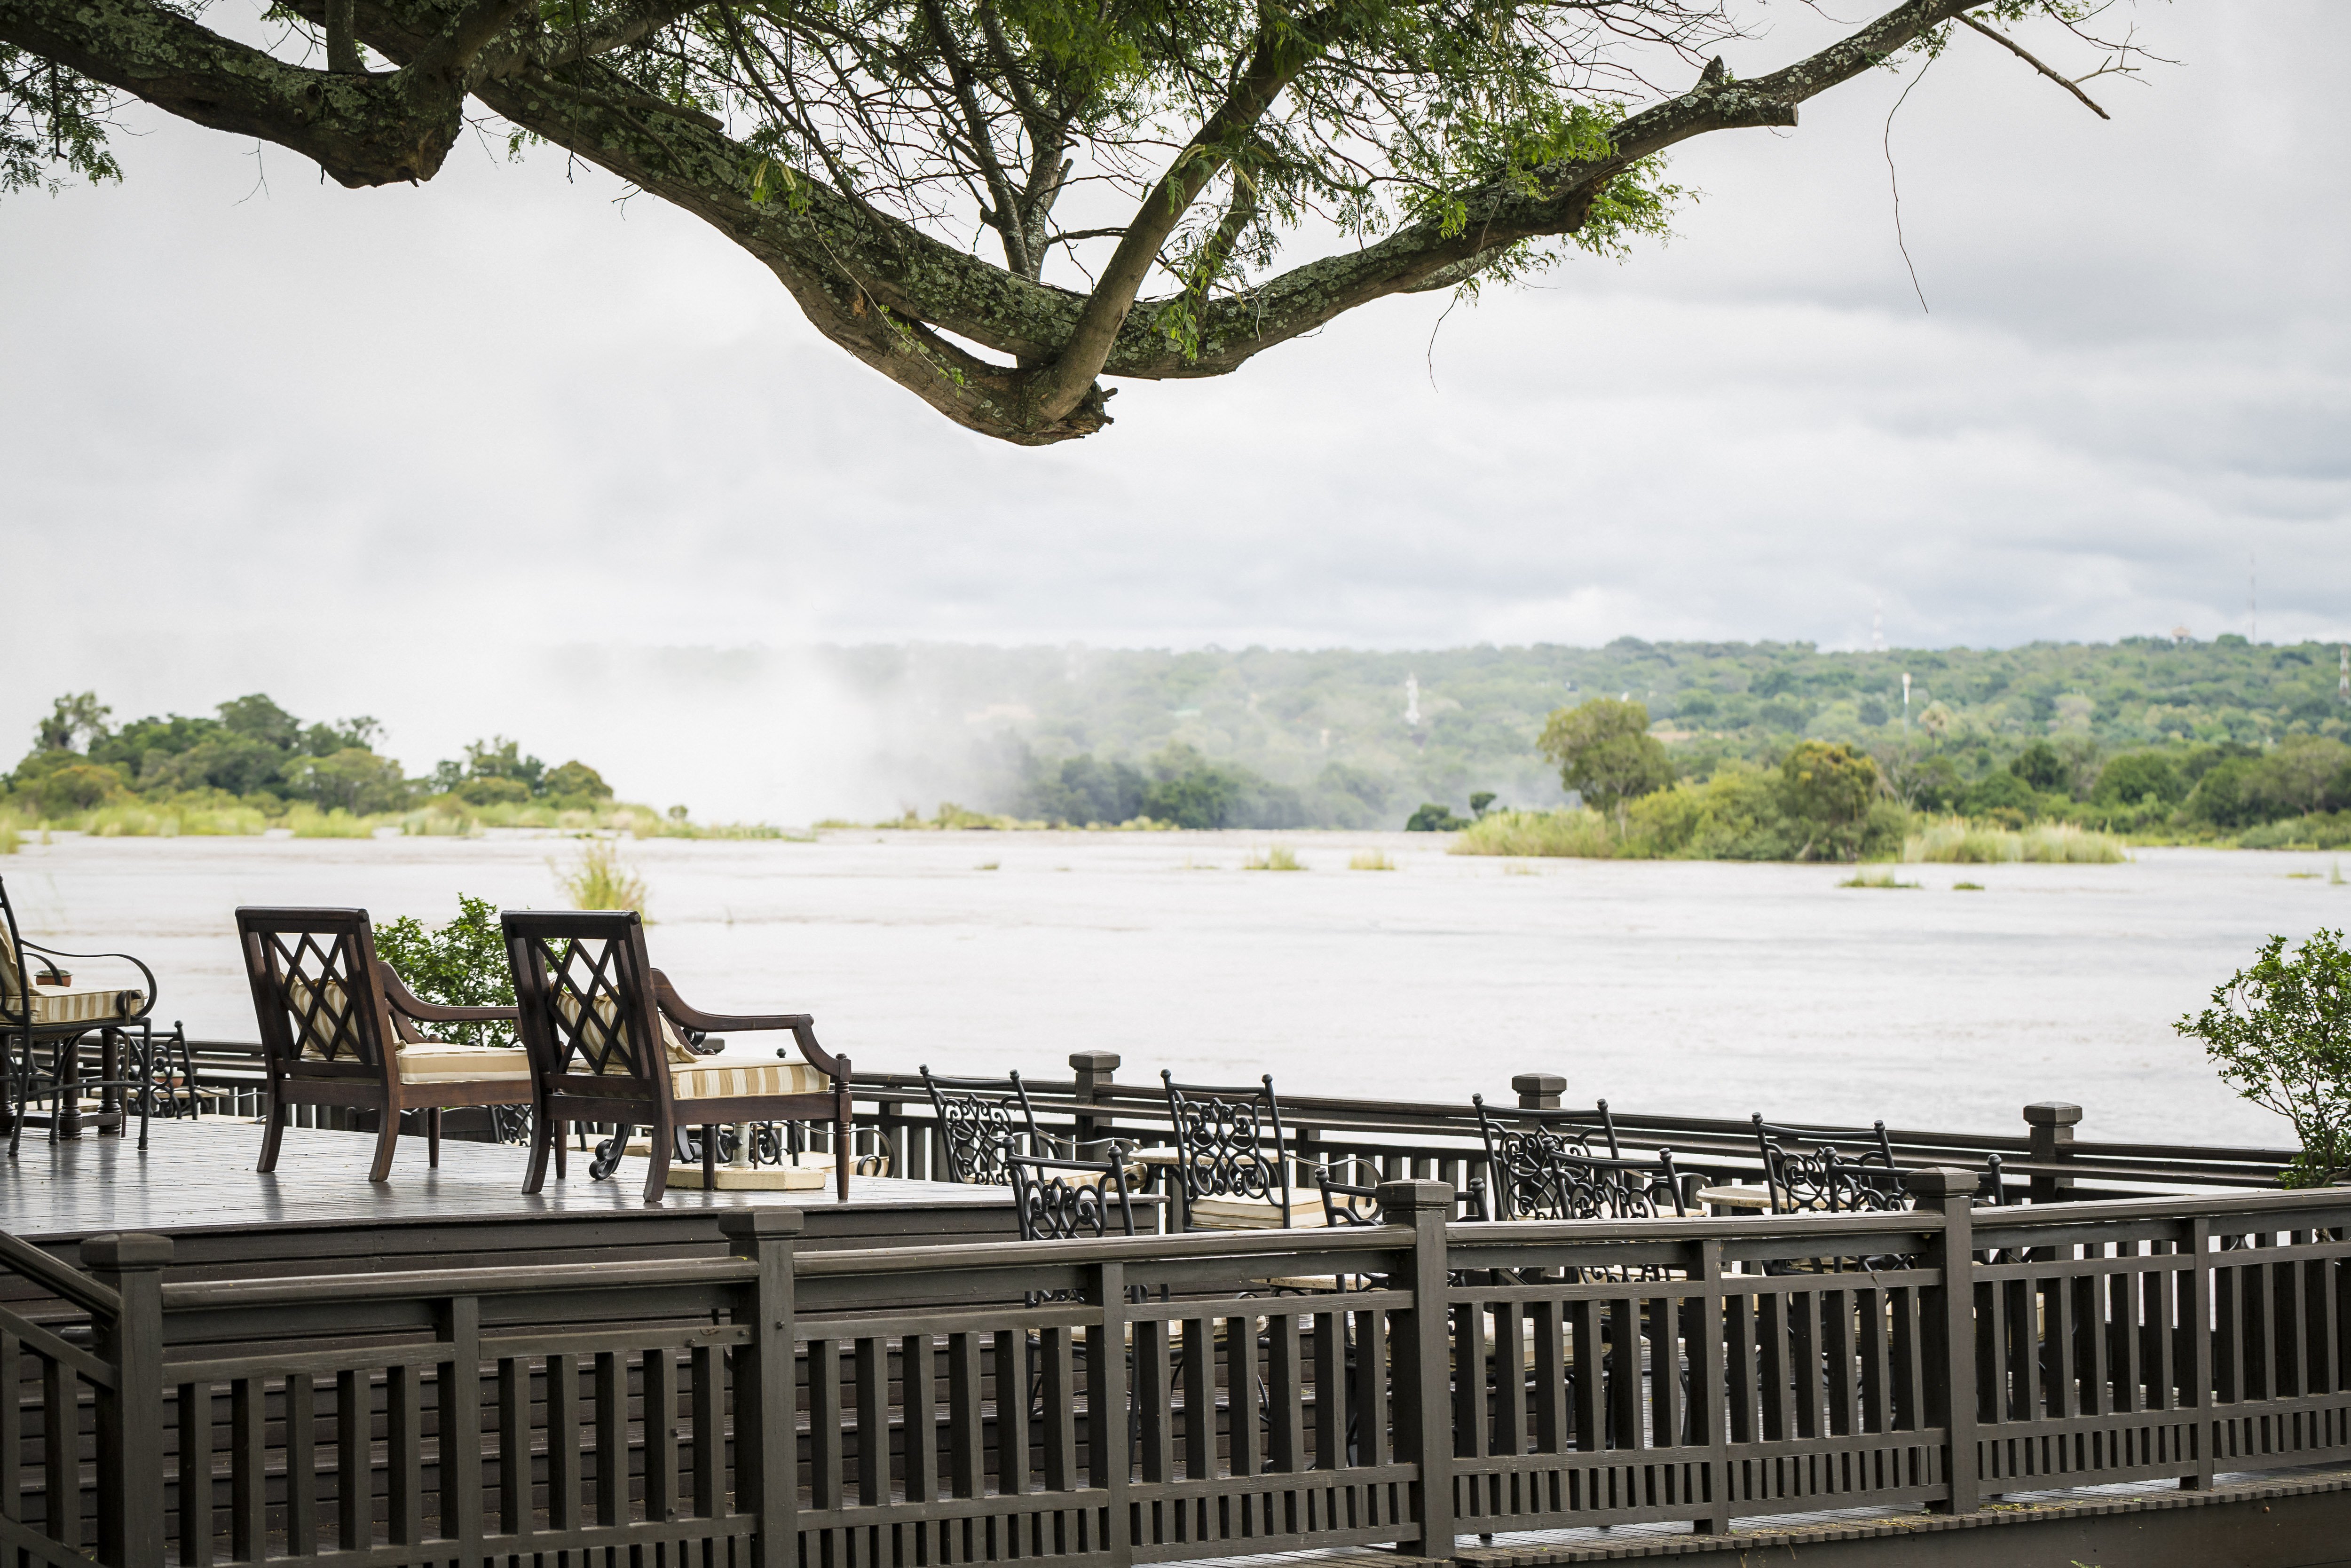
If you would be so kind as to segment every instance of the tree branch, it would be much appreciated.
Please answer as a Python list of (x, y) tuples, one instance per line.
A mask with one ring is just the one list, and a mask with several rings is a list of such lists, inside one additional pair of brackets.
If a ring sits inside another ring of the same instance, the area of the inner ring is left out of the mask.
[(0, 37), (207, 128), (265, 139), (310, 157), (341, 184), (356, 188), (429, 179), (437, 172), (460, 129), (464, 89), (443, 68), (376, 74), (301, 68), (213, 32), (176, 12), (146, 0), (8, 0), (0, 8)]
[(2038, 72), (2062, 86), (2103, 120), (2111, 120), (2111, 116), (2086, 95), (2077, 84), (2049, 67), (2003, 34), (1961, 12), (1956, 19), (1968, 26), (2000, 44), (2032, 67)]

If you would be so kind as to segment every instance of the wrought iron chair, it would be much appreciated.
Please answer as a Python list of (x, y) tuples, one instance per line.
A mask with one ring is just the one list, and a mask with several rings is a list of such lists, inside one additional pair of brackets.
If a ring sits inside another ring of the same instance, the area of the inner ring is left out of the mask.
[[(831, 1121), (835, 1129), (837, 1194), (846, 1202), (852, 1163), (849, 1059), (828, 1052), (818, 1043), (810, 1015), (716, 1015), (689, 1006), (647, 958), (641, 918), (634, 911), (505, 912), (500, 915), (519, 1005), (518, 1027), (530, 1059), (535, 1110), (533, 1152), (523, 1192), (540, 1191), (550, 1150), (559, 1155), (567, 1126), (577, 1122), (612, 1124), (616, 1134), (589, 1168), (595, 1180), (606, 1179), (616, 1170), (633, 1126), (648, 1127), (647, 1204), (661, 1202), (681, 1128), (703, 1127), (698, 1147), (705, 1188), (715, 1186), (719, 1127), (766, 1121)], [(790, 1060), (788, 1047), (771, 1065), (710, 1060), (689, 1045), (677, 1030), (789, 1030), (801, 1060)]]
[(381, 1121), (370, 1182), (388, 1179), (405, 1112), (425, 1112), (429, 1165), (438, 1166), (443, 1108), (467, 1106), (521, 1108), (532, 1103), (528, 1060), (519, 1047), (465, 1046), (430, 1040), (415, 1025), (515, 1021), (514, 1007), (447, 1007), (417, 998), (375, 951), (369, 912), (355, 908), (284, 908), (245, 906), (236, 911), (237, 928), (264, 1049), (268, 1100), (257, 1172), (275, 1170), (294, 1105), (308, 1104), (377, 1112)]
[(1170, 1111), (1175, 1143), (1174, 1187), (1179, 1230), (1289, 1228), (1293, 1224), (1289, 1159), (1273, 1080), (1267, 1074), (1257, 1087), (1177, 1083), (1165, 1069), (1161, 1074)]
[[(155, 1040), (151, 1020), (156, 989), (152, 970), (128, 954), (68, 954), (24, 938), (5, 887), (0, 882), (0, 1055), (5, 1061), (10, 1157), (16, 1157), (32, 1102), (49, 1100), (48, 1137), (74, 1136), (81, 1125), (121, 1129), (134, 1103), (141, 1124), (138, 1147), (147, 1148)], [(57, 959), (120, 960), (140, 970), (145, 988), (75, 988), (56, 966)], [(100, 1075), (95, 1080), (81, 1078), (80, 1042), (96, 1033), (103, 1041)], [(81, 1095), (91, 1090), (101, 1095), (96, 1114), (85, 1117), (80, 1110)], [(45, 1084), (36, 1052), (46, 1047), (51, 1066)]]
[[(1625, 1158), (1604, 1100), (1593, 1111), (1491, 1111), (1478, 1094), (1472, 1098), (1485, 1151), (1487, 1218), (1497, 1219), (1541, 1218), (1558, 1219), (1655, 1218), (1665, 1205), (1677, 1217), (1686, 1213), (1681, 1176), (1667, 1148), (1647, 1160)], [(1594, 1133), (1606, 1143), (1607, 1155), (1593, 1153)]]
[(953, 1182), (967, 1184), (1015, 1186), (1013, 1176), (1005, 1156), (1024, 1141), (1028, 1153), (1050, 1152), (1052, 1146), (1040, 1131), (1027, 1092), (1018, 1071), (1002, 1079), (962, 1078), (936, 1075), (925, 1064), (919, 1071), (937, 1118), (938, 1134)]
[[(1874, 1147), (1854, 1159), (1844, 1155), (1826, 1132), (1767, 1124), (1759, 1112), (1750, 1118), (1764, 1171), (1771, 1212), (1784, 1213), (1823, 1208), (1833, 1211), (1886, 1212), (1912, 1207), (1903, 1190), (1884, 1121), (1873, 1124)], [(1800, 1145), (1808, 1143), (1814, 1146), (1808, 1152)]]

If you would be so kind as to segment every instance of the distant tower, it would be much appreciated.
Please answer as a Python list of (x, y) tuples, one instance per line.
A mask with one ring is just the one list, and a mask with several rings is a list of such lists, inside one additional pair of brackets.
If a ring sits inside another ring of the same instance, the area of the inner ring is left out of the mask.
[(1883, 633), (1883, 593), (1877, 595), (1873, 616), (1872, 648), (1874, 652), (1882, 653), (1886, 649)]
[(1904, 730), (1907, 737), (1909, 729), (1909, 715), (1911, 697), (1912, 678), (1910, 673), (1905, 672), (1902, 676), (1903, 700), (1903, 717)]
[(1405, 719), (1408, 726), (1417, 727), (1421, 716), (1418, 703), (1418, 688), (1416, 675), (1408, 672), (1405, 686), (1406, 695), (1406, 705)]

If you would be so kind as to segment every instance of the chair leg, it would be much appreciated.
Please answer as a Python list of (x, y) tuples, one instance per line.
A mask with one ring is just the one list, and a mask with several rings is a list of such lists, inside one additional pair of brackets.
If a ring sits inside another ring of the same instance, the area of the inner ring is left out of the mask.
[(852, 1157), (851, 1122), (845, 1107), (837, 1114), (835, 1129), (835, 1156), (837, 1200), (846, 1203), (850, 1194), (850, 1175)]
[[(555, 1171), (559, 1180), (567, 1177), (567, 1140), (569, 1130), (569, 1124), (559, 1122), (553, 1126), (551, 1136)], [(534, 1113), (535, 1139), (538, 1120), (538, 1114)]]
[(545, 1104), (542, 1101), (533, 1108), (531, 1151), (522, 1194), (528, 1195), (538, 1194), (544, 1186), (551, 1142), (559, 1176), (563, 1175), (563, 1153), (560, 1143), (565, 1127), (547, 1115)]
[(427, 1113), (428, 1136), (428, 1166), (436, 1170), (440, 1162), (443, 1110), (439, 1107), (432, 1107)]
[(269, 1096), (269, 1108), (265, 1119), (265, 1131), (260, 1157), (256, 1168), (257, 1172), (265, 1174), (274, 1171), (280, 1151), (283, 1132), (291, 1108), (284, 1103), (281, 1095), (274, 1092)]
[(654, 1128), (649, 1139), (649, 1167), (643, 1191), (643, 1202), (649, 1205), (661, 1204), (664, 1194), (674, 1136), (674, 1128)]
[(400, 1112), (397, 1106), (387, 1104), (382, 1108), (376, 1155), (368, 1179), (371, 1184), (387, 1181), (400, 1133)]
[(8, 1051), (6, 1063), (12, 1113), (8, 1156), (12, 1160), (17, 1157), (22, 1128), (26, 1112), (26, 1089), (30, 1069), (30, 1040), (28, 1035), (24, 1040), (24, 1061), (20, 1069), (16, 1051)]
[(700, 1155), (704, 1191), (708, 1192), (717, 1190), (715, 1177), (716, 1167), (716, 1158), (718, 1127), (715, 1124), (706, 1124), (701, 1128)]

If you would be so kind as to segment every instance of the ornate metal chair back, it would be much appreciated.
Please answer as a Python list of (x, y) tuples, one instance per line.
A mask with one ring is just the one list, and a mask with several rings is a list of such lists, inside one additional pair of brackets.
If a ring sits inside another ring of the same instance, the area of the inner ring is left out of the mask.
[(1290, 1224), (1291, 1196), (1286, 1144), (1272, 1080), (1269, 1073), (1256, 1087), (1177, 1083), (1166, 1069), (1162, 1075), (1170, 1112), (1184, 1201), (1216, 1196), (1272, 1200), (1277, 1205), (1284, 1228)]
[(1561, 1162), (1622, 1158), (1622, 1150), (1607, 1101), (1600, 1101), (1593, 1110), (1490, 1109), (1480, 1093), (1472, 1097), (1485, 1153), (1485, 1191), (1490, 1195), (1492, 1218), (1583, 1218), (1556, 1211), (1571, 1206), (1562, 1186), (1565, 1168)]
[(1016, 1146), (1031, 1154), (1050, 1153), (1019, 1072), (1003, 1079), (956, 1078), (934, 1074), (926, 1065), (919, 1069), (936, 1116), (939, 1140), (954, 1183), (1011, 1186), (1014, 1176), (1005, 1163), (1005, 1155)]
[(1014, 1195), (1016, 1215), (1022, 1240), (1035, 1241), (1136, 1235), (1124, 1166), (1119, 1163), (1062, 1160), (1016, 1153), (1007, 1145), (998, 1155)]
[(239, 936), (264, 1049), (273, 1069), (294, 1076), (383, 1079), (398, 1046), (375, 969), (376, 958), (370, 917), (364, 909), (242, 907), (235, 913)]

